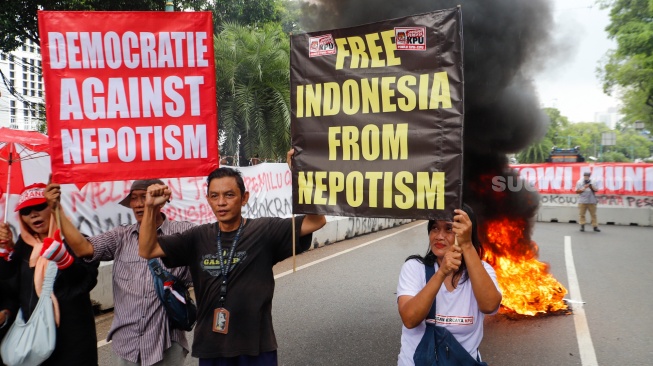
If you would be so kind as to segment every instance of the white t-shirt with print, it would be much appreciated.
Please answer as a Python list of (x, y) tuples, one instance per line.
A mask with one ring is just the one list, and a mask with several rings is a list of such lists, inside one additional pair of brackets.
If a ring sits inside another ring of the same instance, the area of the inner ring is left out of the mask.
[[(443, 326), (449, 330), (459, 342), (475, 359), (483, 336), (483, 326), (484, 314), (478, 309), (478, 305), (473, 292), (471, 281), (469, 277), (464, 283), (458, 285), (454, 291), (449, 292), (443, 283), (436, 297), (436, 318), (438, 326)], [(406, 295), (415, 296), (426, 286), (425, 265), (414, 259), (405, 262), (401, 269), (397, 291), (397, 297)], [(398, 360), (398, 366), (414, 365), (413, 355), (422, 338), (426, 327), (424, 320), (416, 328), (409, 329), (402, 325), (401, 348)], [(496, 287), (500, 292), (496, 278), (496, 274), (493, 268), (486, 262), (482, 262), (485, 269), (490, 276)], [(434, 266), (436, 273), (438, 269), (437, 262)]]

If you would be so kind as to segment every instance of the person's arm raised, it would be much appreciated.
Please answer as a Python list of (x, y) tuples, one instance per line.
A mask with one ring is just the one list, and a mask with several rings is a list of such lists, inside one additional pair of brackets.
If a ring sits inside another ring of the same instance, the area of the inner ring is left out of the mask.
[(453, 230), (458, 236), (458, 240), (465, 262), (470, 281), (471, 281), (473, 292), (477, 302), (479, 310), (485, 314), (489, 314), (497, 310), (500, 305), (502, 299), (502, 295), (497, 289), (492, 279), (485, 269), (476, 249), (473, 245), (471, 238), (473, 228), (470, 220), (466, 212), (456, 208), (454, 219)]
[(159, 215), (160, 209), (170, 198), (171, 192), (167, 186), (158, 184), (153, 184), (148, 187), (146, 197), (143, 217), (140, 225), (139, 238), (139, 255), (146, 259), (156, 258), (166, 256), (159, 244), (157, 236), (157, 215)]
[[(300, 234), (302, 236), (312, 233), (318, 230), (323, 227), (326, 223), (326, 219), (324, 215), (317, 215), (307, 214), (302, 223)], [(296, 150), (290, 149), (287, 153), (287, 163), (290, 170), (292, 170), (292, 159)]]
[(60, 203), (61, 193), (61, 188), (59, 184), (53, 183), (49, 183), (46, 188), (44, 194), (45, 197), (49, 206), (55, 214), (59, 209), (60, 223), (60, 231), (68, 246), (72, 249), (76, 256), (81, 258), (94, 256), (94, 247), (81, 233), (66, 216)]
[(445, 254), (437, 271), (426, 284), (425, 287), (414, 296), (403, 295), (398, 298), (398, 310), (403, 323), (406, 328), (411, 329), (419, 325), (427, 316), (439, 290), (449, 275), (455, 273), (460, 266), (462, 257), (460, 247), (452, 245), (450, 250)]
[(324, 215), (314, 215), (308, 214), (303, 219), (301, 228), (300, 232), (300, 236), (307, 235), (316, 231), (323, 227), (326, 223), (326, 219)]

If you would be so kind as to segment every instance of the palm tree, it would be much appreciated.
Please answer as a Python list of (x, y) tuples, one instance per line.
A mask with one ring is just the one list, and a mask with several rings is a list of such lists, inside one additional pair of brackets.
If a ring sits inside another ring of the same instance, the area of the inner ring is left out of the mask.
[(219, 129), (221, 140), (221, 156), (238, 155), (240, 158), (239, 165), (247, 165), (247, 159), (258, 155), (262, 159), (275, 159), (280, 156), (284, 156), (290, 145), (289, 41), (279, 25), (272, 24), (256, 28), (226, 22), (223, 29), (214, 39), (218, 97)]
[(546, 138), (536, 143), (532, 144), (518, 154), (517, 158), (519, 162), (524, 164), (533, 163), (542, 163), (546, 161), (553, 146), (552, 142)]

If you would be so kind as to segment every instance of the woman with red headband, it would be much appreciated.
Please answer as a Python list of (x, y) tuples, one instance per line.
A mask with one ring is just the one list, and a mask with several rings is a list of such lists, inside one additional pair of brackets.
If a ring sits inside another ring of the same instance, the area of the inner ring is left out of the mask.
[(54, 352), (42, 365), (81, 366), (98, 365), (97, 344), (94, 315), (89, 293), (97, 283), (97, 264), (90, 264), (75, 257), (60, 238), (53, 215), (44, 195), (45, 184), (39, 183), (26, 187), (21, 194), (16, 210), (19, 214), (20, 234), (15, 242), (9, 224), (0, 223), (0, 279), (12, 279), (18, 292), (17, 297), (24, 319), (27, 322), (36, 306), (48, 261), (55, 261), (58, 268), (53, 291), (59, 311), (59, 322), (56, 334), (56, 346)]

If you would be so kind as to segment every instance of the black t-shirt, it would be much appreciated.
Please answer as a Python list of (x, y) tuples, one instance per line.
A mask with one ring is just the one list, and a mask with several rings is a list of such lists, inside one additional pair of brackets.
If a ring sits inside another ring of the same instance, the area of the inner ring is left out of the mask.
[[(243, 355), (253, 356), (278, 349), (272, 323), (271, 308), (275, 283), (272, 268), (275, 263), (292, 256), (292, 220), (277, 218), (247, 219), (235, 248), (232, 268), (228, 275), (228, 284), (226, 300), (224, 306), (230, 313), (228, 334), (217, 333), (212, 330), (214, 310), (219, 307), (219, 298), (222, 276), (217, 251), (217, 223), (202, 225), (181, 233), (157, 238), (166, 256), (163, 260), (167, 267), (188, 266), (192, 275), (198, 308), (198, 320), (195, 330), (191, 356), (201, 358), (232, 357)], [(303, 216), (296, 218), (296, 252), (300, 253), (310, 247), (312, 235), (299, 237)], [(236, 231), (221, 233), (223, 257), (226, 262)]]

